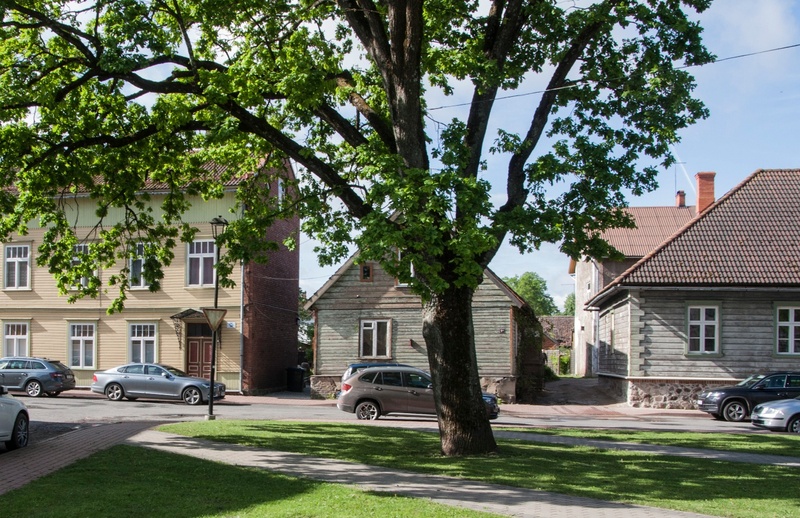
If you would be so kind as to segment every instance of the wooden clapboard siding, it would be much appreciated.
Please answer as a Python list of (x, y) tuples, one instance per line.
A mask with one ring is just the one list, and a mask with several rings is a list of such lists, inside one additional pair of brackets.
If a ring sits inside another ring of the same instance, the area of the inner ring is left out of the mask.
[[(636, 291), (627, 304), (638, 311), (638, 322), (632, 327), (638, 331), (631, 334), (636, 355), (628, 374), (634, 376), (691, 378), (742, 378), (754, 372), (800, 368), (800, 359), (796, 356), (779, 356), (775, 354), (775, 308), (782, 303), (800, 305), (795, 294), (778, 291), (687, 291), (662, 291), (641, 289)], [(686, 355), (687, 333), (687, 306), (701, 304), (718, 305), (720, 322), (719, 337), (720, 355)]]
[[(315, 375), (331, 376), (341, 374), (348, 364), (359, 361), (359, 337), (360, 321), (366, 319), (391, 319), (391, 352), (384, 360), (410, 364), (424, 369), (428, 368), (427, 353), (422, 335), (421, 300), (407, 288), (401, 286), (376, 263), (371, 263), (373, 275), (370, 281), (361, 280), (359, 266), (351, 258), (313, 299), (311, 306), (316, 316)], [(480, 374), (487, 376), (508, 376), (513, 374), (515, 330), (510, 309), (517, 302), (487, 276), (476, 291), (473, 301), (473, 321), (475, 333), (476, 351)]]

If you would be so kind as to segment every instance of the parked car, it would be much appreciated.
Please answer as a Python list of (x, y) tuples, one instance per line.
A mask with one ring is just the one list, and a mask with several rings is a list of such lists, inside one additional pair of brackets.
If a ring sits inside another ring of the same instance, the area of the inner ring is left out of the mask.
[[(436, 414), (431, 378), (429, 374), (413, 367), (394, 365), (391, 366), (371, 367), (358, 371), (343, 382), (337, 405), (340, 410), (351, 413), (355, 413), (357, 418), (363, 420), (375, 420), (381, 416), (396, 413), (427, 414)], [(499, 414), (499, 406), (496, 396), (489, 394), (482, 394), (489, 419), (496, 419)]]
[(353, 363), (349, 364), (347, 368), (344, 372), (342, 376), (341, 381), (343, 382), (357, 372), (363, 370), (367, 368), (376, 367), (382, 367), (386, 366), (391, 367), (411, 367), (410, 365), (388, 362), (382, 363), (374, 362), (372, 363), (366, 362), (362, 363)]
[(775, 373), (753, 375), (736, 385), (711, 389), (700, 393), (696, 402), (698, 409), (706, 412), (717, 418), (738, 422), (744, 420), (748, 417), (755, 406), (761, 403), (800, 396), (800, 372), (773, 372)]
[(751, 416), (751, 423), (756, 427), (768, 429), (775, 431), (784, 431), (794, 433), (800, 433), (800, 397), (796, 398), (779, 400), (756, 405)]
[(27, 446), (29, 439), (29, 415), (26, 406), (19, 400), (10, 395), (4, 386), (0, 386), (0, 441), (4, 442), (7, 449), (11, 450)]
[[(196, 405), (208, 401), (210, 384), (208, 380), (189, 376), (182, 371), (169, 365), (146, 363), (131, 363), (94, 373), (91, 388), (93, 392), (104, 394), (109, 400), (118, 401), (124, 398), (134, 401), (138, 398), (161, 399), (175, 399), (182, 400), (190, 405)], [(226, 388), (224, 384), (215, 382), (213, 395), (215, 400), (224, 398)]]
[(0, 385), (4, 385), (9, 391), (23, 391), (33, 398), (45, 395), (58, 396), (61, 392), (75, 388), (76, 382), (73, 371), (68, 367), (59, 361), (36, 357), (5, 357), (0, 360)]

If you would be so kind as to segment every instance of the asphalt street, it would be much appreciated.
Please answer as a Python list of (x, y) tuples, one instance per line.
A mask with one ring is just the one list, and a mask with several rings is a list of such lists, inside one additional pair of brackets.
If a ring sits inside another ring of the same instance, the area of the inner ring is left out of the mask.
[[(632, 408), (625, 404), (609, 404), (603, 399), (587, 401), (594, 404), (564, 404), (562, 396), (553, 402), (544, 397), (540, 405), (502, 405), (500, 418), (491, 422), (494, 428), (511, 427), (526, 428), (549, 427), (577, 427), (749, 433), (770, 433), (755, 428), (749, 422), (731, 423), (713, 419), (703, 412), (692, 410), (667, 410)], [(22, 394), (14, 394), (28, 406), (31, 417), (31, 443), (39, 442), (67, 432), (99, 424), (132, 421), (176, 421), (205, 419), (208, 413), (207, 405), (190, 406), (180, 401), (145, 400), (112, 402), (87, 390), (74, 390), (55, 397), (32, 398)], [(333, 400), (311, 400), (307, 393), (282, 392), (267, 396), (244, 396), (232, 394), (214, 404), (214, 416), (219, 419), (255, 419), (345, 422), (358, 422), (355, 416), (338, 410)], [(425, 429), (436, 428), (436, 419), (430, 416), (390, 415), (373, 422), (360, 423), (379, 426), (395, 426)]]

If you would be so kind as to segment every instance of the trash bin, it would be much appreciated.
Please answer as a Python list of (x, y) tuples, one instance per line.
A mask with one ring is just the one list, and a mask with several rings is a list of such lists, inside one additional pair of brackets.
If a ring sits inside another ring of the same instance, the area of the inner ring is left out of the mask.
[(297, 367), (287, 368), (287, 390), (293, 392), (303, 392), (304, 388), (304, 378), (305, 370), (301, 368)]

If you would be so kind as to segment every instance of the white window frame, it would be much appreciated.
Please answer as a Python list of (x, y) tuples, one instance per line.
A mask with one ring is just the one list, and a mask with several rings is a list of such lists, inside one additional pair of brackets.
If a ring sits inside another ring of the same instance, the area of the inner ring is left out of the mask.
[[(70, 368), (79, 369), (92, 369), (96, 367), (97, 326), (95, 322), (69, 322), (68, 327), (68, 360)], [(75, 355), (77, 351), (77, 362)]]
[[(776, 319), (775, 336), (775, 354), (781, 356), (800, 355), (800, 307), (796, 306), (780, 306), (776, 308), (775, 319)], [(784, 319), (781, 312), (787, 312)], [(785, 330), (785, 335), (781, 335), (782, 330)], [(781, 346), (785, 343), (785, 347)]]
[[(360, 321), (359, 328), (359, 357), (364, 358), (391, 358), (392, 331), (392, 323), (390, 319), (368, 319)], [(381, 354), (380, 347), (381, 338), (380, 335), (382, 327), (384, 332), (383, 341), (383, 354)]]
[[(82, 253), (88, 255), (90, 250), (89, 249), (89, 245), (85, 243), (81, 243), (73, 245), (73, 252), (72, 265), (73, 267), (78, 265), (81, 263), (81, 259), (78, 254)], [(81, 277), (80, 282), (80, 286), (86, 287), (89, 281), (88, 277)], [(74, 285), (73, 289), (77, 289), (79, 287)]]
[[(5, 246), (4, 259), (4, 288), (12, 290), (17, 289), (30, 289), (30, 275), (31, 271), (30, 264), (31, 256), (30, 249), (30, 245), (24, 244), (8, 244)], [(9, 276), (13, 273), (13, 285)], [(24, 277), (24, 285), (20, 281), (20, 277)]]
[[(129, 260), (129, 285), (131, 289), (148, 289), (150, 285), (144, 277), (145, 262), (144, 249), (144, 243), (137, 243), (135, 246), (134, 254)], [(133, 276), (137, 264), (138, 266), (138, 277)]]
[(29, 356), (30, 342), (30, 327), (28, 322), (10, 322), (3, 322), (3, 330), (4, 334), (3, 345), (3, 356)]
[[(720, 309), (718, 305), (708, 304), (692, 304), (687, 307), (687, 354), (696, 355), (720, 354), (719, 334), (720, 326)], [(713, 349), (707, 350), (708, 340), (713, 340)], [(709, 318), (707, 314), (708, 310), (714, 310), (714, 318)], [(698, 312), (698, 319), (692, 316), (693, 310)], [(696, 346), (693, 350), (693, 341), (696, 341)]]
[[(216, 276), (216, 242), (211, 238), (210, 240), (196, 240), (187, 245), (186, 278), (187, 286), (194, 287), (208, 287), (213, 286)], [(192, 264), (197, 263), (198, 280), (194, 281), (192, 277)], [(210, 279), (206, 279), (206, 269), (211, 268)], [(210, 265), (207, 263), (210, 258)]]
[(283, 178), (277, 178), (276, 193), (276, 197), (279, 204), (283, 202), (285, 198), (286, 192), (286, 187), (285, 182)]
[(131, 362), (155, 363), (158, 358), (158, 325), (154, 322), (131, 322), (128, 326), (128, 349), (129, 357)]

